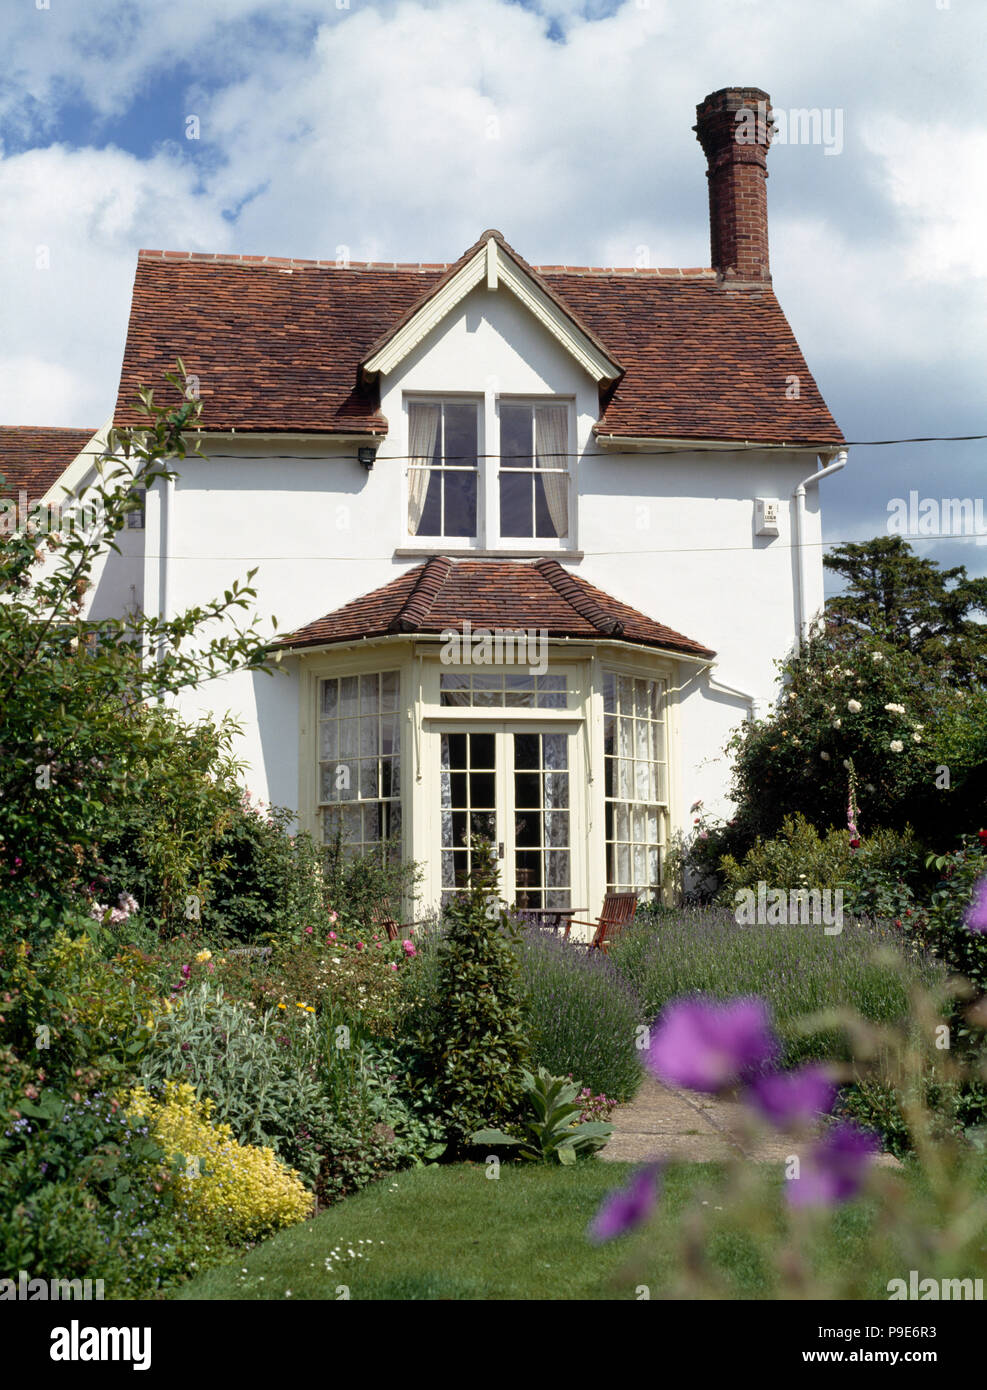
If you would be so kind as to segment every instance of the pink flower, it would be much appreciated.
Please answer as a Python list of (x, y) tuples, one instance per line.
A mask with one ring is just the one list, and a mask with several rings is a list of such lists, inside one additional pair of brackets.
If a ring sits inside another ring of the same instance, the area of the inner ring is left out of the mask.
[(389, 968), (393, 971), (397, 971), (398, 967), (397, 964), (392, 962)]
[(327, 940), (330, 941), (336, 941), (336, 933), (330, 930)]
[(725, 1001), (700, 997), (677, 998), (667, 1005), (656, 1022), (653, 1040), (644, 1060), (649, 1070), (664, 1083), (699, 1091), (714, 1093), (732, 1086), (746, 1074), (773, 1060), (780, 1049), (772, 1029), (768, 1007), (758, 998), (737, 998)]
[(405, 940), (401, 943), (406, 956), (413, 957), (417, 955), (417, 951), (413, 943), (409, 940)]
[(361, 940), (356, 943), (356, 948), (359, 952), (365, 949), (364, 944)]
[(310, 925), (305, 928), (305, 933), (309, 935), (313, 934), (313, 929)]
[(181, 973), (182, 977), (186, 980), (190, 977), (191, 971), (191, 966), (188, 964), (186, 964), (181, 967)]

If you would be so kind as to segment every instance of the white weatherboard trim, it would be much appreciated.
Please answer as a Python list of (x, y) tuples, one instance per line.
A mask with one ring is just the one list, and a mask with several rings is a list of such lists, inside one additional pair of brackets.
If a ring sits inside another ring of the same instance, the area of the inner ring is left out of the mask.
[(486, 273), (486, 252), (484, 247), (453, 277), (380, 349), (366, 363), (364, 369), (369, 374), (392, 371), (427, 335), (480, 281)]
[(106, 435), (112, 425), (112, 416), (93, 435), (86, 446), (63, 471), (40, 500), (46, 505), (61, 504), (66, 500), (66, 488), (73, 496), (77, 494), (80, 484), (94, 471), (97, 460), (103, 455)]
[(509, 258), (493, 238), (489, 238), (483, 247), (385, 344), (364, 365), (365, 372), (371, 374), (391, 372), (428, 335), (475, 286), (485, 279), (488, 289), (508, 288), (596, 382), (615, 380), (621, 373), (620, 367), (602, 352), (528, 275)]
[(591, 341), (557, 306), (543, 290), (518, 267), (500, 253), (500, 278), (522, 303), (581, 365), (591, 377), (598, 381), (614, 381), (621, 373), (621, 369), (594, 345)]

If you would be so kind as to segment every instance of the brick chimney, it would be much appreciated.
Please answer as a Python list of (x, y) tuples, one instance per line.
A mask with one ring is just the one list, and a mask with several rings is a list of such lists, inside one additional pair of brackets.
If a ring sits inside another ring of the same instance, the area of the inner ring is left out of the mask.
[(770, 280), (767, 221), (766, 156), (771, 136), (771, 108), (769, 95), (756, 88), (728, 88), (709, 94), (697, 108), (696, 134), (707, 158), (708, 168), (712, 268), (727, 278), (749, 281)]

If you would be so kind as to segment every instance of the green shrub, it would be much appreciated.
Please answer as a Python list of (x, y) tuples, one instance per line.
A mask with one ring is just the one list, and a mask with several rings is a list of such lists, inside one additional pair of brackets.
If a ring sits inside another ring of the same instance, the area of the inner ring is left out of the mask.
[[(867, 835), (880, 825), (901, 831), (911, 824), (922, 840), (965, 828), (974, 784), (985, 791), (982, 740), (976, 729), (982, 716), (983, 700), (949, 685), (917, 655), (871, 638), (828, 629), (782, 665), (783, 690), (776, 709), (766, 718), (743, 726), (730, 743), (734, 756), (732, 795), (737, 807), (729, 838), (734, 842), (721, 847), (740, 857), (757, 837), (775, 837), (785, 818), (800, 813), (820, 829), (847, 825), (848, 761), (856, 768), (859, 830)], [(937, 768), (946, 763), (952, 775), (947, 789), (937, 779)]]
[(286, 808), (253, 806), (247, 793), (239, 800), (212, 852), (217, 862), (211, 877), (210, 890), (202, 914), (204, 928), (238, 939), (289, 937), (297, 942), (308, 927), (321, 934), (326, 922), (326, 903), (321, 850), (306, 832), (292, 833), (294, 813)]
[[(198, 1097), (211, 1100), (215, 1122), (229, 1125), (239, 1143), (271, 1146), (283, 1154), (290, 1145), (301, 1118), (318, 1112), (326, 1105), (321, 1075), (323, 1033), (313, 1016), (295, 1008), (258, 1015), (246, 1005), (225, 999), (222, 990), (204, 982), (185, 990), (173, 1010), (159, 1022), (152, 1044), (142, 1059), (140, 1082), (154, 1095), (161, 1096), (168, 1081), (187, 1081)], [(331, 1049), (327, 1057), (330, 1063), (336, 1055)]]
[(365, 938), (377, 913), (384, 907), (393, 918), (401, 919), (402, 904), (411, 900), (421, 870), (413, 863), (404, 863), (396, 854), (393, 846), (386, 845), (378, 852), (359, 857), (349, 854), (338, 832), (336, 838), (323, 848), (323, 867), (326, 901), (337, 919), (331, 924), (338, 934), (348, 939)]
[(528, 999), (533, 1062), (555, 1075), (571, 1075), (575, 1081), (623, 1102), (632, 1098), (640, 1082), (640, 1061), (635, 1039), (637, 1026), (642, 1020), (641, 1003), (613, 963), (600, 952), (590, 952), (535, 928), (523, 933), (521, 949), (522, 976)]
[(453, 1150), (468, 1144), (470, 1134), (485, 1124), (502, 1125), (516, 1115), (521, 1097), (520, 1074), (528, 1058), (521, 976), (511, 921), (496, 903), (496, 876), (489, 844), (476, 836), (473, 843), (473, 874), (469, 889), (449, 903), (445, 918), (445, 929), (437, 948), (438, 997), (429, 1032), (418, 1039)]
[(731, 854), (722, 856), (719, 867), (723, 882), (719, 900), (732, 907), (737, 889), (756, 889), (760, 881), (769, 888), (842, 890), (845, 912), (875, 918), (900, 916), (914, 900), (914, 885), (921, 871), (920, 849), (910, 829), (901, 833), (879, 828), (852, 848), (849, 830), (829, 830), (823, 835), (799, 812), (793, 817), (786, 817), (777, 836), (766, 841), (759, 838), (739, 863)]

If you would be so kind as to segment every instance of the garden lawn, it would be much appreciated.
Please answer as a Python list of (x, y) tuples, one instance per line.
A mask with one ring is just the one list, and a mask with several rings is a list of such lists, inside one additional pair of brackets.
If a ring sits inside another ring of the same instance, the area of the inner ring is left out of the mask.
[[(645, 1236), (631, 1235), (598, 1248), (587, 1243), (584, 1232), (603, 1194), (626, 1181), (632, 1166), (590, 1160), (571, 1168), (503, 1165), (498, 1180), (488, 1179), (483, 1165), (464, 1164), (409, 1170), (384, 1179), (310, 1221), (274, 1236), (230, 1265), (214, 1268), (184, 1286), (174, 1297), (193, 1300), (304, 1299), (334, 1300), (345, 1296), (339, 1286), (346, 1286), (353, 1300), (588, 1300), (636, 1298), (638, 1285), (647, 1284), (651, 1297), (659, 1297), (674, 1273), (671, 1230), (684, 1206), (703, 1199), (702, 1189), (717, 1182), (718, 1164), (683, 1164), (668, 1169), (658, 1216)], [(735, 1298), (765, 1298), (773, 1293), (764, 1242), (771, 1237), (746, 1238), (725, 1230), (710, 1241), (706, 1253), (725, 1272)], [(833, 1214), (814, 1258), (817, 1269), (859, 1267), (871, 1214), (869, 1203), (857, 1201)], [(900, 1260), (891, 1255), (867, 1274), (868, 1297), (887, 1298), (887, 1281), (900, 1273)], [(335, 1249), (331, 1271), (324, 1263)], [(781, 1203), (781, 1176), (775, 1202)], [(715, 1203), (715, 1189), (705, 1195)]]

